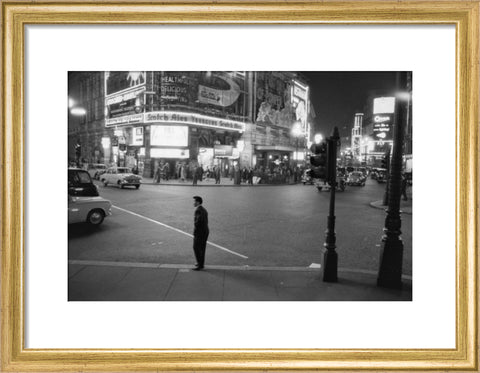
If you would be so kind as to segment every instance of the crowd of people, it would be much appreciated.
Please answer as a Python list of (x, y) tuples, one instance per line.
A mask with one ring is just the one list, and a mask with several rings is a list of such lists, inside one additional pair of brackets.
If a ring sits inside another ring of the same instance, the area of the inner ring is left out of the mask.
[(271, 167), (251, 167), (235, 165), (220, 167), (220, 165), (204, 166), (195, 162), (177, 162), (173, 170), (168, 162), (161, 161), (155, 167), (153, 176), (154, 182), (159, 183), (163, 180), (175, 179), (182, 182), (191, 182), (195, 185), (204, 180), (215, 180), (215, 184), (221, 184), (222, 178), (227, 178), (236, 185), (247, 184), (247, 185), (260, 184), (286, 184), (299, 182), (302, 174), (304, 170), (300, 167), (292, 168), (284, 164), (274, 165)]

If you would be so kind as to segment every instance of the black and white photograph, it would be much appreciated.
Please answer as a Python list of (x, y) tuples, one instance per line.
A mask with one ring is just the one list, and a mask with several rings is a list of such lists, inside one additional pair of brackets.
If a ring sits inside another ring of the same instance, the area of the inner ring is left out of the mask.
[(412, 301), (412, 234), (413, 170), (412, 137), (412, 71), (68, 71), (68, 188), (68, 301)]

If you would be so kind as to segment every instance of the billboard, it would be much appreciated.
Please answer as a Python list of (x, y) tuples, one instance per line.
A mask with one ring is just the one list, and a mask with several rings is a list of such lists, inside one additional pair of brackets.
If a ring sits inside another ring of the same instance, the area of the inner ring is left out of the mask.
[(123, 91), (132, 89), (139, 86), (145, 85), (146, 75), (144, 71), (111, 71), (105, 73), (105, 95), (108, 96)]
[(373, 136), (375, 140), (387, 141), (392, 139), (392, 134), (393, 114), (378, 114), (373, 116)]
[(105, 74), (105, 116), (107, 120), (117, 118), (143, 113), (144, 109), (145, 84), (146, 78), (146, 73), (142, 71), (107, 71)]
[(233, 152), (233, 146), (227, 145), (216, 145), (218, 144), (214, 145), (214, 156), (219, 157), (225, 157), (232, 156)]
[(392, 114), (394, 113), (395, 105), (395, 97), (380, 97), (374, 99), (373, 114)]
[(204, 72), (200, 71), (186, 72), (164, 71), (155, 74), (154, 83), (154, 90), (159, 98), (156, 106), (163, 109), (187, 107), (190, 109), (199, 109), (199, 111), (211, 115), (224, 117), (228, 115), (245, 116), (244, 107), (244, 93), (245, 75), (239, 74), (235, 72)]
[(124, 93), (114, 95), (106, 98), (105, 101), (105, 115), (107, 119), (114, 118), (122, 117), (127, 115), (138, 114), (143, 112), (144, 102), (144, 98), (145, 87), (140, 88)]
[(160, 125), (151, 125), (151, 137), (150, 141), (152, 146), (167, 146), (188, 147), (188, 126), (182, 126)]
[(240, 96), (241, 90), (239, 85), (233, 78), (227, 74), (219, 73), (214, 73), (209, 79), (205, 79), (198, 87), (198, 102), (205, 104), (210, 104), (215, 106), (226, 107), (233, 105), (237, 101)]

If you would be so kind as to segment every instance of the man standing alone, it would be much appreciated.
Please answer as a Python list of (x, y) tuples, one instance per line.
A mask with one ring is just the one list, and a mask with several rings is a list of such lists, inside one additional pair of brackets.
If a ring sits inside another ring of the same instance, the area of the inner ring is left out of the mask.
[(193, 248), (197, 263), (195, 266), (194, 270), (202, 270), (204, 267), (205, 255), (207, 240), (209, 235), (208, 220), (208, 213), (206, 209), (202, 206), (203, 201), (200, 196), (194, 196), (194, 207), (196, 207), (194, 215), (194, 230), (193, 234), (194, 238), (193, 243)]

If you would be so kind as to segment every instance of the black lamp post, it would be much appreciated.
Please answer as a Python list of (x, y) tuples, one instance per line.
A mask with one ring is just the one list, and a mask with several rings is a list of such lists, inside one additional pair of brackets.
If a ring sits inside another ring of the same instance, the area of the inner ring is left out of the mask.
[(323, 265), (323, 282), (337, 282), (338, 280), (337, 274), (338, 260), (336, 249), (335, 218), (335, 200), (336, 178), (336, 161), (337, 149), (340, 137), (337, 126), (335, 127), (332, 135), (327, 140), (328, 163), (327, 166), (327, 179), (330, 185), (330, 200), (329, 213), (326, 233), (324, 247), (325, 247)]
[[(401, 278), (402, 272), (403, 250), (403, 243), (401, 237), (401, 222), (400, 211), (402, 157), (404, 134), (407, 119), (408, 99), (397, 96), (395, 100), (395, 117), (393, 135), (393, 146), (390, 161), (390, 170), (387, 188), (388, 188), (388, 204), (384, 232), (382, 239), (383, 244), (381, 252), (380, 265), (377, 281), (378, 286), (398, 289), (402, 287)], [(397, 78), (398, 87), (402, 90), (407, 90), (408, 73), (404, 72), (399, 72)]]

